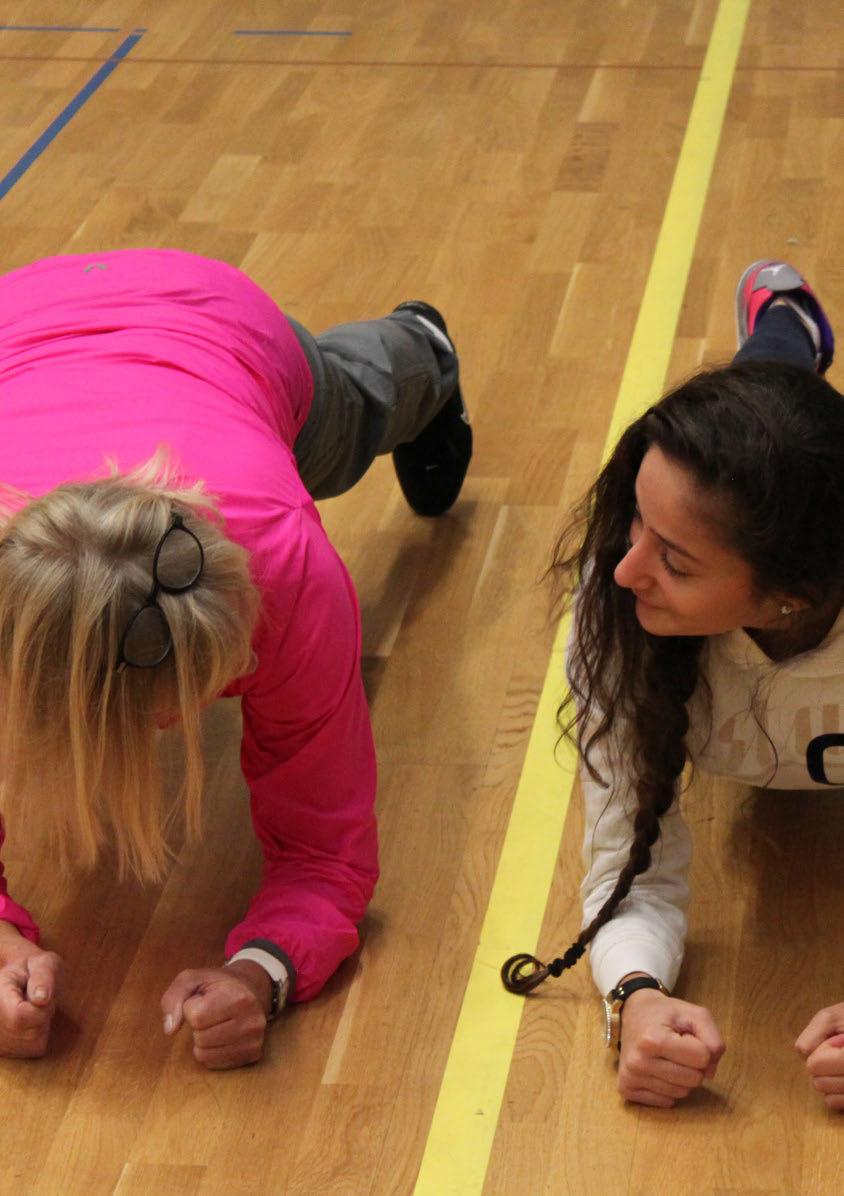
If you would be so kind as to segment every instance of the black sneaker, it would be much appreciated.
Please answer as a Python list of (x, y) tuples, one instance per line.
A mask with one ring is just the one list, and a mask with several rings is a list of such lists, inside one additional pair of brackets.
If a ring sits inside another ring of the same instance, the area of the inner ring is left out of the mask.
[[(454, 393), (414, 441), (397, 446), (392, 455), (398, 480), (408, 503), (416, 514), (431, 517), (441, 515), (451, 507), (459, 495), (472, 454), (472, 432), (459, 384)], [(421, 300), (403, 302), (394, 310), (414, 312), (433, 325), (451, 342), (444, 319), (437, 309)]]

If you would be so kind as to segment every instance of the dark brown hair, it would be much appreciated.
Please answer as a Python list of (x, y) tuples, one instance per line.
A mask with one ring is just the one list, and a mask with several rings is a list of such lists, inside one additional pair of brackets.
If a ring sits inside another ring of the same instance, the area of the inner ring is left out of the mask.
[(637, 877), (650, 867), (652, 850), (660, 834), (660, 820), (673, 804), (686, 760), (687, 703), (698, 686), (707, 684), (698, 667), (703, 638), (653, 636), (637, 622), (633, 594), (614, 583), (614, 570), (627, 551), (629, 531), (636, 510), (634, 484), (644, 455), (653, 445), (692, 475), (716, 521), (721, 540), (749, 564), (758, 595), (785, 593), (816, 604), (844, 591), (844, 400), (828, 383), (808, 370), (780, 363), (751, 362), (701, 373), (675, 389), (628, 427), (601, 473), (558, 540), (552, 568), (565, 604), (576, 594), (575, 626), (567, 664), (571, 691), (558, 712), (562, 731), (576, 741), (584, 764), (596, 780), (606, 783), (590, 762), (590, 749), (614, 731), (622, 732), (637, 802), (629, 856), (608, 899), (564, 955), (546, 967), (529, 955), (512, 956), (501, 971), (505, 986), (521, 993), (576, 963), (600, 928), (612, 918)]

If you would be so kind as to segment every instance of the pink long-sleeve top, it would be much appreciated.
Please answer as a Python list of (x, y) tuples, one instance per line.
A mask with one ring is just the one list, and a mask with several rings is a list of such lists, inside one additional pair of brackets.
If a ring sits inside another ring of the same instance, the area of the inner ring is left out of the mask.
[[(228, 537), (246, 547), (264, 606), (255, 642), (258, 670), (233, 682), (221, 696), (242, 695), (242, 768), (250, 789), (252, 819), (265, 856), (262, 883), (243, 920), (229, 934), (225, 947), (227, 957), (249, 944), (269, 950), (294, 968), (296, 1001), (311, 998), (358, 943), (357, 929), (377, 880), (377, 846), (374, 816), (375, 756), (360, 672), (360, 620), (355, 592), (296, 470), (292, 446), (311, 406), (313, 382), (301, 345), (277, 306), (243, 274), (226, 265), (176, 251), (130, 250), (99, 255), (50, 258), (0, 277), (0, 481), (37, 497), (61, 483), (103, 476), (108, 457), (124, 472), (145, 461), (164, 443), (187, 484), (199, 478), (218, 500)], [(38, 932), (33, 917), (9, 896), (0, 866), (0, 917), (34, 940)]]

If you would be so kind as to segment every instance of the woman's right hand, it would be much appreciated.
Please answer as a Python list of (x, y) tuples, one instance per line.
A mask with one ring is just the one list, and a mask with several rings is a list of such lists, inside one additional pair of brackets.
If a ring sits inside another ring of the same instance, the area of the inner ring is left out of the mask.
[(624, 1004), (621, 1021), (621, 1047), (618, 1080), (619, 1091), (626, 1100), (670, 1109), (705, 1080), (714, 1077), (718, 1063), (726, 1048), (711, 1014), (704, 1008), (666, 995), (654, 989), (640, 989), (632, 994)]
[(43, 950), (20, 935), (3, 934), (0, 940), (0, 1056), (15, 1058), (38, 1058), (46, 1053), (49, 1033), (61, 980), (62, 962), (57, 954)]

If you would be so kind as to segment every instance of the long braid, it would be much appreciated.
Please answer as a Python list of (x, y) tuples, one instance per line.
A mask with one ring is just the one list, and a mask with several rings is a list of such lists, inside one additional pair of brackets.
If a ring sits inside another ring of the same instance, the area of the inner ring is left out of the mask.
[[(651, 758), (640, 755), (636, 760), (638, 809), (633, 821), (633, 837), (627, 862), (621, 871), (612, 892), (593, 919), (562, 956), (545, 965), (530, 954), (522, 953), (509, 957), (500, 971), (505, 988), (514, 993), (527, 993), (551, 975), (558, 976), (577, 963), (599, 930), (610, 921), (630, 891), (635, 878), (648, 870), (652, 862), (652, 849), (660, 836), (660, 820), (672, 806), (686, 759), (685, 737), (688, 730), (689, 719), (686, 705), (697, 684), (699, 672), (698, 661), (702, 639), (660, 639), (648, 637), (650, 650), (643, 669), (643, 697), (638, 701), (633, 721), (634, 743), (653, 743), (659, 737), (661, 751)], [(664, 696), (651, 702), (647, 694)]]

